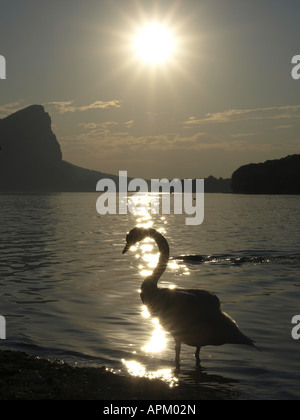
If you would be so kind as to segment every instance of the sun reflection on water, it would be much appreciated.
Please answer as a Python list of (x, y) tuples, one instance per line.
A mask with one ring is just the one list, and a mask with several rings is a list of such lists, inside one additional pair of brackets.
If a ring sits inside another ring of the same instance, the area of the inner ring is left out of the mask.
[[(167, 217), (161, 217), (156, 219), (158, 223), (155, 227), (151, 211), (154, 201), (154, 206), (159, 204), (160, 197), (152, 194), (136, 194), (128, 199), (131, 206), (131, 212), (136, 218), (136, 226), (140, 227), (149, 228), (153, 227), (161, 233), (167, 235)], [(139, 274), (144, 278), (152, 275), (153, 271), (158, 264), (159, 254), (157, 247), (153, 239), (148, 238), (136, 244), (129, 249), (133, 252), (138, 263)], [(146, 306), (141, 306), (141, 313), (142, 317), (149, 320), (151, 324), (152, 330), (150, 338), (141, 348), (142, 352), (148, 355), (160, 355), (166, 348), (166, 333), (160, 324), (158, 318), (152, 318)], [(170, 387), (176, 386), (178, 380), (174, 375), (171, 369), (148, 370), (143, 364), (135, 360), (123, 360), (122, 361), (129, 373), (134, 376), (144, 377), (149, 379), (158, 378), (168, 383)], [(168, 269), (173, 271), (178, 276), (186, 275), (190, 272), (187, 267), (177, 263), (175, 260), (170, 260), (168, 264)], [(175, 289), (177, 285), (167, 282), (168, 289)]]
[(160, 379), (169, 384), (171, 388), (177, 385), (178, 381), (171, 369), (168, 368), (151, 371), (147, 371), (145, 366), (139, 362), (132, 360), (128, 360), (122, 359), (122, 362), (125, 366), (129, 374), (133, 375), (132, 376), (148, 378), (149, 379)]
[(137, 217), (136, 224), (137, 227), (141, 227), (148, 228), (152, 227), (153, 223), (151, 211), (151, 204), (155, 198), (149, 194), (145, 193), (139, 193), (141, 194), (136, 194), (128, 198), (128, 205), (130, 209), (131, 213)]
[[(162, 351), (166, 348), (166, 341), (165, 332), (161, 326), (158, 318), (153, 318), (152, 317), (151, 321), (154, 326), (154, 329), (152, 333), (152, 336), (150, 340), (146, 345), (142, 347), (142, 350), (147, 353), (158, 353)], [(147, 319), (151, 319), (151, 316), (146, 306), (144, 304), (142, 307), (142, 316)]]

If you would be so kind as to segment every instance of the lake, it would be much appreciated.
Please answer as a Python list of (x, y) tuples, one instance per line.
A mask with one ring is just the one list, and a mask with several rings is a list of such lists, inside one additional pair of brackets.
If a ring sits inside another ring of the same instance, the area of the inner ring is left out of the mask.
[[(99, 215), (96, 210), (97, 193), (63, 193), (43, 195), (0, 195), (0, 248), (0, 314), (6, 317), (6, 340), (0, 340), (0, 349), (20, 350), (38, 356), (81, 366), (103, 366), (119, 375), (136, 375), (161, 378), (172, 386), (182, 386), (182, 392), (190, 392), (197, 400), (208, 389), (216, 398), (237, 399), (300, 399), (300, 341), (292, 338), (292, 318), (300, 313), (300, 196), (271, 196), (220, 194), (205, 194), (204, 222), (197, 226), (185, 225), (185, 215), (152, 215), (141, 205), (136, 214), (114, 215)], [(221, 301), (222, 309), (236, 320), (241, 330), (255, 342), (260, 351), (239, 345), (209, 346), (201, 350), (201, 369), (195, 367), (194, 348), (182, 344), (180, 372), (174, 372), (174, 340), (154, 320), (148, 317), (139, 296), (139, 289), (144, 278), (153, 268), (157, 260), (157, 246), (149, 240), (122, 256), (126, 233), (137, 224), (151, 226), (160, 230), (168, 240), (172, 258), (158, 286), (206, 289), (215, 293)]]

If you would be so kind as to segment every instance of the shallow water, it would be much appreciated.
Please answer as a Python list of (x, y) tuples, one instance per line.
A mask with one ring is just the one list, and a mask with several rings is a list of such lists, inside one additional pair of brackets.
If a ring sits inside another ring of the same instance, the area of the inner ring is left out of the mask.
[[(28, 195), (0, 195), (1, 236), (0, 273), (0, 314), (6, 316), (7, 340), (0, 340), (0, 347), (21, 350), (43, 357), (61, 360), (80, 365), (105, 366), (118, 374), (132, 374), (151, 377), (161, 377), (172, 386), (182, 386), (182, 391), (199, 399), (208, 391), (217, 398), (252, 399), (298, 399), (300, 395), (300, 341), (292, 338), (292, 317), (300, 312), (300, 267), (299, 234), (300, 196), (253, 196), (214, 194), (205, 194), (205, 220), (200, 226), (186, 226), (184, 215), (149, 215), (142, 206), (136, 214), (100, 216), (96, 210), (97, 194), (70, 194)], [(222, 302), (222, 309), (235, 319), (243, 332), (254, 340), (261, 351), (241, 346), (206, 347), (201, 350), (202, 370), (195, 368), (194, 348), (182, 345), (181, 371), (174, 375), (174, 345), (172, 337), (145, 315), (138, 291), (144, 276), (155, 265), (157, 249), (152, 242), (146, 242), (127, 254), (122, 256), (126, 233), (136, 224), (149, 225), (161, 230), (169, 241), (172, 259), (160, 282), (163, 287), (173, 286), (206, 289), (216, 293)]]

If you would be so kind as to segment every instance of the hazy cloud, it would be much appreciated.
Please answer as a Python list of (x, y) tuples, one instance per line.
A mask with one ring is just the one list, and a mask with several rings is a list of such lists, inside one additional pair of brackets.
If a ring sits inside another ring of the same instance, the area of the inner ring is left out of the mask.
[(109, 127), (118, 125), (120, 123), (116, 122), (112, 122), (108, 121), (109, 122), (95, 123), (97, 122), (82, 123), (78, 123), (77, 125), (86, 129), (90, 129), (105, 128), (105, 129)]
[(248, 137), (255, 136), (255, 134), (253, 133), (233, 133), (229, 136), (232, 138), (237, 138)]
[(288, 129), (293, 127), (293, 125), (291, 124), (287, 124), (289, 125), (281, 125), (273, 127), (272, 128), (273, 130)]
[(24, 107), (24, 103), (23, 105), (24, 100), (20, 100), (18, 101), (2, 105), (0, 105), (0, 118), (3, 118), (19, 110)]
[(124, 125), (128, 128), (131, 128), (134, 124), (134, 120), (130, 120), (125, 122), (124, 121)]
[(193, 116), (183, 123), (188, 126), (195, 125), (210, 123), (224, 123), (241, 121), (254, 120), (261, 120), (270, 119), (274, 120), (287, 119), (295, 119), (300, 117), (300, 105), (296, 105), (292, 106), (268, 107), (264, 108), (244, 109), (233, 109), (220, 112), (212, 113), (207, 113), (204, 118), (197, 118)]
[(74, 113), (74, 112), (91, 110), (98, 109), (120, 108), (121, 106), (121, 101), (117, 100), (103, 101), (98, 100), (88, 105), (77, 106), (73, 105), (74, 101), (75, 100), (70, 100), (72, 101), (55, 101), (46, 103), (46, 105), (50, 105), (55, 107), (59, 114), (70, 113)]

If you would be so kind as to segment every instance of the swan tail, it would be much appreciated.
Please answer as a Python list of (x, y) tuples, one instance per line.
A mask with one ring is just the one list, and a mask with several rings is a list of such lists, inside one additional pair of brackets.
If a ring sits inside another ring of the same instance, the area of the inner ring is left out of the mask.
[(256, 350), (259, 351), (260, 351), (262, 350), (258, 347), (257, 346), (255, 343), (255, 341), (251, 340), (250, 339), (251, 343), (250, 346)]
[(260, 351), (260, 349), (255, 345), (255, 341), (253, 340), (241, 333), (242, 335), (241, 339), (240, 344), (244, 344), (249, 346), (253, 348), (258, 351)]

